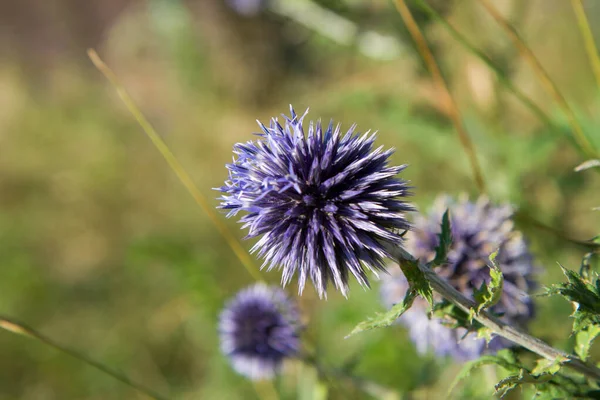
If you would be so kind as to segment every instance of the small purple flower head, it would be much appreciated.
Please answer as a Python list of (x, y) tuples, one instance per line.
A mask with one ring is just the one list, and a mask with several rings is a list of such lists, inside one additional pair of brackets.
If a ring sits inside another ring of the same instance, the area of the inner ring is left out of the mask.
[(269, 287), (262, 283), (258, 283), (239, 292), (226, 306), (220, 315), (219, 328), (222, 352), (229, 357), (233, 367), (237, 372), (253, 380), (266, 379), (272, 378), (279, 370), (284, 359), (296, 356), (300, 348), (299, 329), (300, 331), (299, 312), (295, 305), (281, 289)]
[(262, 236), (252, 249), (262, 257), (269, 270), (276, 267), (283, 269), (282, 282), (285, 286), (297, 272), (299, 279), (299, 293), (303, 291), (307, 278), (311, 279), (321, 297), (325, 296), (327, 284), (331, 280), (337, 289), (347, 296), (349, 274), (353, 275), (361, 285), (369, 286), (365, 268), (371, 271), (384, 270), (384, 258), (389, 256), (385, 244), (400, 246), (403, 241), (401, 234), (410, 227), (404, 214), (414, 208), (401, 199), (409, 195), (407, 182), (396, 177), (406, 166), (388, 166), (388, 159), (394, 150), (373, 149), (375, 134), (356, 134), (354, 125), (344, 134), (332, 122), (325, 128), (320, 121), (309, 123), (306, 135), (303, 120), (306, 114), (298, 116), (291, 107), (291, 117), (284, 116), (283, 126), (276, 119), (272, 119), (269, 127), (259, 123), (262, 130), (258, 140), (237, 144), (233, 149), (238, 158), (228, 165), (229, 179), (220, 190), (228, 195), (221, 196), (221, 208), (229, 210), (228, 218), (242, 211), (248, 213), (240, 219), (249, 230), (248, 238)]
[[(489, 282), (489, 255), (499, 249), (496, 262), (504, 277), (503, 293), (499, 302), (490, 309), (512, 325), (524, 326), (533, 316), (533, 303), (528, 295), (536, 286), (534, 276), (536, 271), (533, 258), (521, 233), (513, 230), (512, 209), (509, 205), (492, 205), (487, 198), (482, 196), (474, 203), (465, 198), (455, 201), (443, 195), (437, 199), (429, 216), (417, 216), (413, 230), (407, 236), (407, 249), (416, 257), (428, 262), (434, 258), (443, 213), (449, 208), (453, 240), (448, 257), (449, 263), (436, 268), (436, 272), (468, 297), (472, 297), (474, 288), (479, 288), (483, 282)], [(399, 319), (409, 328), (411, 337), (421, 352), (430, 347), (437, 355), (450, 355), (459, 360), (474, 359), (486, 350), (496, 350), (509, 346), (507, 342), (498, 337), (492, 339), (487, 348), (484, 339), (477, 339), (474, 334), (465, 335), (465, 329), (455, 330), (447, 327), (438, 320), (430, 320), (426, 315), (426, 303), (420, 300)], [(406, 280), (400, 271), (392, 270), (392, 274), (386, 278), (382, 286), (383, 301), (389, 306), (401, 301), (408, 287)]]

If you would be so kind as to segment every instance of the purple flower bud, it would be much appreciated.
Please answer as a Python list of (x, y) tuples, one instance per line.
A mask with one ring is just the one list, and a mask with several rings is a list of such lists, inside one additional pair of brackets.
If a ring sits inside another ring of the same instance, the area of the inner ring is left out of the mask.
[(281, 289), (268, 287), (260, 282), (239, 292), (234, 299), (230, 301), (220, 315), (219, 328), (222, 352), (229, 357), (233, 367), (237, 372), (253, 380), (272, 378), (280, 369), (284, 359), (296, 356), (300, 350), (299, 328), (299, 313), (295, 305)]

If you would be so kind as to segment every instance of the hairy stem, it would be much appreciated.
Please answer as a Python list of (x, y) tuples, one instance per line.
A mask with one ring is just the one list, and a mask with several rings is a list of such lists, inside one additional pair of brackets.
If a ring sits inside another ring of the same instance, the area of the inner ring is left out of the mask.
[[(526, 333), (500, 320), (500, 319), (486, 311), (482, 311), (475, 315), (475, 319), (484, 326), (488, 328), (495, 334), (511, 341), (549, 360), (564, 360), (563, 364), (593, 379), (600, 380), (600, 369), (585, 362), (573, 355), (554, 348), (541, 340)], [(434, 291), (435, 291), (444, 298), (467, 313), (478, 305), (474, 301), (466, 297), (442, 278), (426, 265), (417, 260), (405, 250), (400, 247), (395, 247), (389, 249), (394, 257), (402, 267), (402, 261), (409, 261), (414, 262), (425, 275)]]

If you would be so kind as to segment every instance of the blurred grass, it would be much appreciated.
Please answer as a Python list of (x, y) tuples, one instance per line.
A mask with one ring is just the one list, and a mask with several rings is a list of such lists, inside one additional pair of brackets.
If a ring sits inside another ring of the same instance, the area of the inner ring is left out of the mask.
[[(0, 246), (4, 267), (0, 287), (0, 312), (28, 323), (53, 339), (72, 346), (172, 398), (259, 398), (250, 383), (235, 374), (218, 351), (215, 322), (224, 301), (250, 281), (235, 257), (115, 97), (112, 89), (95, 72), (66, 61), (49, 74), (45, 86), (39, 86), (16, 64), (3, 66), (0, 70)], [(333, 118), (347, 128), (355, 121), (361, 130), (377, 129), (379, 144), (397, 147), (393, 162), (411, 164), (405, 174), (416, 187), (414, 201), (424, 211), (438, 193), (474, 192), (468, 163), (431, 82), (421, 74), (414, 54), (381, 65), (315, 36), (301, 49), (318, 68), (282, 80), (266, 104), (241, 102), (213, 84), (212, 52), (189, 31), (191, 22), (171, 25), (181, 29), (156, 28), (144, 10), (134, 10), (122, 19), (101, 50), (127, 88), (197, 185), (206, 192), (222, 184), (234, 142), (250, 139), (257, 118), (263, 120), (286, 111), (289, 102), (299, 110), (311, 106), (310, 118)], [(589, 209), (598, 204), (599, 174), (572, 172), (582, 159), (565, 133), (570, 128), (547, 98), (529, 84), (531, 78), (523, 71), (509, 76), (552, 117), (560, 133), (517, 111), (523, 106), (511, 103), (503, 89), (478, 72), (477, 59), (456, 49), (438, 24), (424, 32), (443, 50), (438, 60), (458, 101), (493, 199), (512, 202), (529, 214), (575, 238), (586, 239), (597, 233), (600, 217)], [(365, 291), (353, 284), (349, 301), (332, 292), (324, 303), (309, 289), (299, 301), (308, 322), (306, 336), (331, 367), (356, 359), (355, 373), (417, 399), (443, 397), (459, 366), (417, 355), (401, 326), (341, 340), (356, 323), (380, 308), (377, 290)], [(0, 399), (130, 399), (143, 397), (114, 380), (39, 344), (0, 331)], [(544, 12), (547, 19), (566, 21), (556, 33), (533, 18), (519, 27), (542, 62), (575, 107), (578, 120), (595, 145), (600, 146), (597, 93), (586, 59), (579, 35), (568, 36), (577, 23), (560, 12), (571, 8), (554, 1)], [(562, 279), (555, 261), (576, 268), (583, 251), (531, 226), (522, 225), (543, 267), (542, 283)], [(570, 305), (559, 299), (537, 299), (540, 311), (532, 332), (561, 347), (568, 348)], [(461, 23), (479, 15), (472, 3), (467, 1), (447, 17), (485, 49), (503, 49), (493, 29), (485, 36), (476, 24)], [(331, 384), (330, 398), (365, 398), (363, 393), (347, 385)], [(477, 387), (464, 387), (462, 398), (490, 398)], [(294, 398), (296, 381), (282, 381), (286, 398)], [(239, 239), (243, 234), (235, 222), (223, 220)], [(563, 65), (565, 48), (577, 55), (569, 65)], [(564, 38), (550, 50), (541, 39)], [(278, 273), (265, 274), (267, 281), (278, 283)], [(522, 71), (522, 64), (511, 59), (513, 70)], [(140, 18), (147, 33), (136, 32)]]

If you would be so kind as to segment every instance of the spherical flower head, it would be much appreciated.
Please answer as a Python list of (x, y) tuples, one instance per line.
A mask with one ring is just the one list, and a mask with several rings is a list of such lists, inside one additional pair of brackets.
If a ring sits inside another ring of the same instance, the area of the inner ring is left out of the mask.
[(263, 267), (283, 269), (282, 282), (285, 286), (297, 272), (300, 294), (307, 279), (311, 280), (322, 298), (325, 294), (329, 280), (346, 296), (348, 288), (348, 277), (351, 273), (361, 285), (369, 286), (365, 270), (384, 270), (384, 258), (389, 256), (385, 245), (401, 246), (403, 240), (401, 234), (410, 227), (404, 214), (414, 208), (402, 199), (410, 194), (408, 184), (396, 175), (407, 166), (388, 166), (388, 159), (394, 150), (373, 149), (376, 134), (356, 134), (354, 125), (344, 134), (332, 122), (325, 128), (320, 121), (309, 123), (306, 135), (303, 120), (306, 114), (298, 116), (291, 107), (291, 117), (284, 116), (283, 126), (276, 119), (272, 119), (269, 128), (259, 122), (262, 131), (258, 140), (235, 145), (234, 151), (238, 158), (228, 165), (229, 179), (220, 190), (225, 193), (220, 207), (229, 211), (228, 216), (236, 215), (240, 210), (248, 213), (240, 219), (249, 230), (247, 238), (262, 236), (251, 250), (264, 259)]
[(280, 369), (284, 360), (296, 356), (300, 348), (299, 332), (300, 326), (298, 309), (282, 290), (259, 283), (240, 291), (233, 300), (228, 303), (220, 315), (219, 330), (222, 352), (229, 357), (234, 369), (239, 373), (253, 380), (268, 379), (273, 377)]
[[(466, 296), (472, 298), (474, 289), (490, 281), (489, 255), (498, 249), (496, 263), (504, 277), (503, 291), (500, 300), (490, 311), (499, 315), (507, 322), (522, 327), (533, 317), (533, 303), (528, 295), (536, 286), (534, 276), (536, 271), (533, 258), (521, 233), (513, 229), (512, 208), (507, 205), (494, 205), (484, 196), (471, 203), (465, 196), (456, 201), (446, 196), (437, 199), (429, 215), (416, 217), (413, 230), (407, 234), (407, 249), (416, 257), (427, 263), (434, 258), (443, 214), (448, 208), (453, 241), (448, 256), (448, 263), (436, 268), (436, 272)], [(509, 346), (508, 342), (496, 336), (486, 347), (485, 339), (477, 339), (475, 335), (463, 329), (452, 329), (439, 320), (428, 318), (426, 314), (426, 302), (420, 298), (399, 320), (409, 328), (411, 337), (420, 352), (431, 349), (438, 355), (449, 355), (460, 360), (476, 358), (485, 351), (492, 351)], [(383, 302), (390, 306), (402, 300), (409, 285), (399, 269), (385, 279), (382, 285)]]

